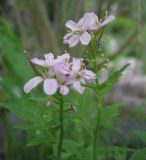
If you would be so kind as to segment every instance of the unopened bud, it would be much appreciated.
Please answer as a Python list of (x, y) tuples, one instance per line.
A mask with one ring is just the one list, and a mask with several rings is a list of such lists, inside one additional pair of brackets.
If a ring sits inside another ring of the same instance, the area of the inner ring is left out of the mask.
[(93, 59), (90, 61), (95, 62), (95, 60)]
[(76, 106), (71, 106), (72, 111), (74, 112), (78, 111), (77, 110)]
[(44, 114), (42, 117), (43, 119), (47, 118), (47, 115)]
[(49, 106), (52, 104), (52, 101), (50, 97), (49, 97), (46, 105)]
[(26, 53), (26, 50), (23, 50), (23, 53)]

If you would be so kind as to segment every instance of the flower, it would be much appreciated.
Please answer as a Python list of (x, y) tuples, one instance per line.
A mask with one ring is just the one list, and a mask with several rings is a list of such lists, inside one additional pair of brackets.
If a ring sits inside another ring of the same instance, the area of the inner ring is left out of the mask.
[(65, 35), (63, 39), (65, 44), (69, 44), (70, 47), (74, 47), (76, 45), (80, 42), (84, 45), (88, 45), (91, 40), (91, 33), (99, 29), (109, 23), (115, 19), (116, 18), (112, 15), (108, 17), (104, 20), (103, 21), (98, 19), (97, 15), (95, 13), (91, 12), (92, 13), (86, 13), (76, 24), (75, 22), (71, 20), (67, 21), (66, 26), (66, 27), (70, 29), (69, 33)]
[(70, 55), (67, 53), (64, 54), (60, 56), (56, 56), (58, 57), (55, 59), (53, 53), (49, 52), (50, 53), (44, 54), (45, 60), (43, 60), (36, 58), (34, 58), (30, 61), (33, 63), (37, 65), (39, 65), (45, 67), (52, 67), (52, 66), (57, 64), (60, 63), (61, 63), (70, 59)]
[(51, 53), (49, 53), (44, 55), (45, 59), (46, 60), (42, 60), (37, 58), (34, 58), (30, 61), (33, 63), (44, 67), (45, 68), (46, 68), (45, 72), (42, 75), (44, 76), (38, 76), (34, 77), (27, 82), (24, 86), (24, 89), (25, 93), (29, 93), (31, 90), (37, 86), (42, 82), (43, 82), (43, 88), (44, 92), (48, 95), (54, 95), (57, 91), (58, 87), (59, 88), (61, 89), (59, 90), (62, 95), (64, 95), (68, 94), (69, 90), (67, 86), (65, 84), (65, 77), (69, 72), (69, 64), (66, 62), (68, 61), (70, 57), (69, 54), (66, 53), (61, 56), (59, 56), (55, 59), (54, 60), (54, 55)]
[(111, 15), (107, 17), (103, 20), (99, 20), (97, 15), (95, 13), (91, 12), (92, 13), (86, 13), (90, 15), (90, 29), (88, 30), (93, 31), (95, 31), (101, 28), (102, 27), (103, 27), (115, 19), (116, 18), (112, 15)]
[(78, 21), (78, 23), (73, 22), (75, 21), (70, 20), (66, 23), (66, 27), (70, 29), (71, 31), (67, 34), (64, 36), (64, 42), (65, 44), (69, 44), (70, 47), (74, 47), (75, 45), (79, 43), (79, 41), (84, 45), (88, 45), (91, 39), (91, 36), (89, 32), (88, 31), (89, 27), (89, 23), (87, 23), (91, 20), (88, 18), (91, 18), (87, 15), (86, 15)]
[(82, 93), (83, 93), (83, 92), (85, 88), (86, 87), (82, 86), (82, 84), (86, 85), (86, 84), (90, 83), (96, 79), (96, 74), (89, 70), (83, 69), (81, 68), (84, 66), (83, 59), (75, 58), (73, 58), (72, 67), (71, 78), (72, 76), (72, 82), (71, 82), (73, 86), (73, 87), (77, 92)]
[(79, 58), (73, 58), (72, 62), (69, 62), (70, 57), (67, 53), (60, 56), (56, 56), (58, 57), (55, 59), (53, 54), (52, 53), (44, 54), (45, 60), (43, 60), (35, 58), (31, 60), (31, 62), (40, 66), (44, 67), (45, 71), (42, 74), (42, 76), (38, 76), (34, 77), (27, 82), (24, 86), (24, 89), (25, 93), (29, 93), (30, 91), (36, 87), (42, 82), (43, 82), (43, 90), (45, 94), (50, 95), (54, 95), (59, 89), (60, 94), (64, 96), (68, 94), (69, 92), (69, 86), (73, 86), (73, 88), (78, 92), (82, 94), (85, 88), (82, 84), (87, 85), (85, 84), (90, 83), (96, 79), (96, 74), (91, 71), (84, 68), (82, 68), (86, 65), (83, 63), (83, 59)]
[(37, 86), (42, 82), (44, 82), (43, 84), (43, 88), (44, 92), (48, 95), (52, 95), (56, 93), (58, 87), (58, 83), (56, 79), (50, 78), (43, 79), (45, 78), (38, 76), (37, 76), (31, 79), (24, 85), (24, 89), (25, 93), (29, 93), (31, 90)]

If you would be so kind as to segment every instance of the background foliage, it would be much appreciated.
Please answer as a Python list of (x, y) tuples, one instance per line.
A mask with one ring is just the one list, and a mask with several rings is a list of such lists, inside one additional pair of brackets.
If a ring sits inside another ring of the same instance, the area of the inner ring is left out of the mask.
[[(144, 79), (140, 85), (137, 81), (138, 86), (134, 85), (140, 92), (136, 92), (128, 88), (134, 78), (130, 78), (129, 85), (125, 87), (121, 97), (117, 99), (112, 96), (110, 91), (104, 99), (105, 106), (102, 113), (101, 147), (98, 149), (101, 160), (107, 159), (124, 160), (146, 160), (146, 135), (145, 96), (146, 90), (145, 86), (146, 80), (145, 74), (146, 70), (145, 59), (146, 45), (145, 47), (146, 35), (146, 4), (145, 0), (60, 0), (27, 0), (23, 1), (15, 0), (0, 0), (0, 53), (1, 57), (0, 62), (0, 152), (1, 156), (8, 160), (12, 159), (19, 160), (33, 159), (37, 160), (48, 159), (55, 159), (54, 154), (57, 142), (58, 132), (57, 128), (58, 124), (58, 118), (55, 113), (54, 104), (47, 106), (47, 99), (40, 88), (26, 96), (23, 91), (23, 86), (25, 82), (36, 74), (29, 62), (30, 58), (35, 56), (40, 57), (45, 53), (49, 51), (54, 52), (59, 55), (66, 49), (72, 52), (72, 56), (81, 56), (84, 52), (84, 48), (79, 45), (73, 49), (69, 49), (66, 45), (62, 45), (62, 38), (66, 32), (65, 26), (65, 22), (70, 19), (77, 21), (85, 12), (95, 11), (100, 17), (105, 16), (106, 12), (113, 14), (118, 18), (107, 27), (106, 27), (101, 45), (102, 50), (99, 54), (101, 57), (101, 63), (103, 63), (102, 57), (104, 52), (104, 57), (109, 58), (113, 62), (114, 78), (111, 76), (107, 83), (111, 85), (118, 78), (121, 72), (116, 72), (123, 60), (127, 61), (132, 58), (136, 61), (136, 65), (140, 63), (142, 67), (138, 68), (138, 76)], [(65, 105), (66, 109), (76, 105), (77, 112), (70, 111), (66, 113), (65, 122), (65, 135), (66, 139), (64, 142), (64, 159), (69, 160), (91, 160), (91, 149), (92, 129), (95, 125), (94, 118), (95, 118), (96, 104), (94, 95), (88, 88), (83, 95), (79, 95), (73, 92), (66, 97), (67, 101)], [(103, 92), (109, 89), (106, 84), (102, 86)], [(110, 105), (115, 98), (116, 104)], [(119, 93), (121, 90), (111, 92)], [(137, 72), (134, 69), (134, 76)]]

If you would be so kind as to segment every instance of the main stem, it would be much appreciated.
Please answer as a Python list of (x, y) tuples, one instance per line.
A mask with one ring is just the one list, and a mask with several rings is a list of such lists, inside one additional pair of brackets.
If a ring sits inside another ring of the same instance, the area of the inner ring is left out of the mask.
[(96, 125), (94, 138), (93, 145), (93, 160), (98, 160), (97, 155), (97, 144), (99, 144), (99, 139), (100, 131), (100, 127), (101, 115), (102, 101), (102, 97), (97, 95), (98, 103), (98, 107), (97, 116)]
[(60, 128), (60, 134), (58, 148), (58, 160), (61, 160), (62, 158), (61, 154), (62, 150), (63, 143), (64, 131), (64, 127), (63, 120), (64, 122), (63, 111), (63, 105), (64, 101), (63, 103), (63, 98), (61, 95), (60, 102), (59, 114)]

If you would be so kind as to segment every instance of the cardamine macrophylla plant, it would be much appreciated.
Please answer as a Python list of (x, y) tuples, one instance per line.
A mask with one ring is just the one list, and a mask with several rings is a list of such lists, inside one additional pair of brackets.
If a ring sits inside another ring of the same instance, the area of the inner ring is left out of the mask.
[[(127, 66), (125, 66), (119, 70), (112, 73), (104, 82), (100, 83), (100, 74), (101, 70), (105, 65), (107, 63), (106, 58), (101, 65), (101, 58), (99, 53), (101, 40), (103, 34), (104, 28), (107, 24), (116, 18), (112, 15), (100, 20), (98, 19), (97, 15), (92, 12), (90, 13), (86, 13), (77, 23), (71, 20), (66, 23), (66, 27), (69, 28), (69, 32), (64, 37), (64, 43), (69, 45), (69, 47), (75, 47), (80, 41), (82, 45), (86, 45), (87, 52), (83, 56), (87, 58), (72, 58), (71, 54), (65, 53), (55, 58), (54, 54), (50, 52), (44, 55), (44, 59), (33, 58), (31, 61), (32, 64), (40, 66), (41, 70), (38, 75), (29, 80), (24, 86), (25, 93), (29, 93), (31, 91), (41, 83), (43, 86), (44, 96), (53, 97), (58, 97), (57, 106), (58, 104), (58, 109), (56, 114), (58, 114), (59, 128), (59, 134), (57, 142), (57, 152), (54, 151), (54, 157), (59, 160), (67, 159), (64, 153), (63, 144), (65, 138), (64, 134), (65, 125), (64, 121), (66, 112), (64, 111), (65, 97), (68, 95), (74, 90), (79, 94), (84, 94), (85, 88), (90, 88), (95, 94), (97, 102), (97, 107), (96, 124), (94, 129), (93, 127), (93, 138), (91, 141), (92, 147), (91, 146), (88, 148), (92, 148), (92, 156), (90, 158), (82, 157), (82, 159), (90, 160), (91, 159), (96, 160), (100, 159), (99, 155), (100, 141), (100, 134), (102, 111), (102, 99), (104, 94), (117, 82), (123, 71)], [(77, 132), (75, 130), (71, 132)]]

